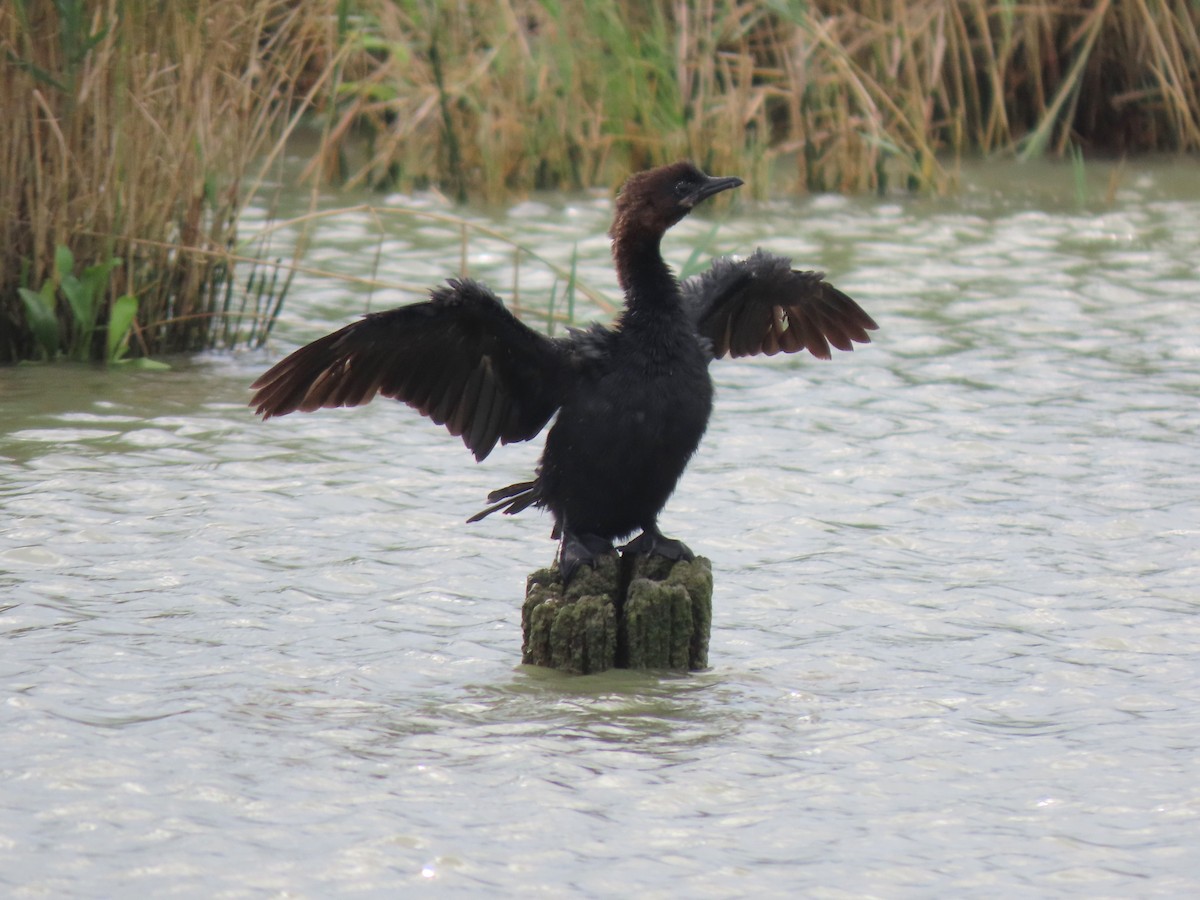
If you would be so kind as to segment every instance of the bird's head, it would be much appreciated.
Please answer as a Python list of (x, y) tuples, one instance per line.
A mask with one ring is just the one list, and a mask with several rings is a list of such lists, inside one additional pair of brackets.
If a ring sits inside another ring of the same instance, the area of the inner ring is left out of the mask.
[(616, 239), (626, 235), (659, 236), (683, 218), (700, 202), (720, 192), (740, 186), (744, 183), (739, 177), (709, 177), (690, 162), (682, 161), (635, 174), (626, 181), (615, 202), (615, 214), (611, 235)]

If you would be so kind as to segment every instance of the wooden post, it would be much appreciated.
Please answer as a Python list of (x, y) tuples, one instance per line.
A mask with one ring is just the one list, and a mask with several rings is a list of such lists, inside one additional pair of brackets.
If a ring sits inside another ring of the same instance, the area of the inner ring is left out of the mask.
[(530, 574), (522, 614), (524, 663), (580, 674), (598, 673), (611, 668), (694, 670), (706, 668), (711, 624), (712, 575), (710, 562), (704, 558), (675, 562), (656, 556), (619, 557), (616, 553), (602, 558), (595, 568), (582, 567), (564, 592), (557, 565)]

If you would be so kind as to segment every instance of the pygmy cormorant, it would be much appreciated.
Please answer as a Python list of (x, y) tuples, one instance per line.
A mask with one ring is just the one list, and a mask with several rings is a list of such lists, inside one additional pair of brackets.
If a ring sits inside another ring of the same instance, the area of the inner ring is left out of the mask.
[(830, 346), (851, 351), (853, 342), (865, 343), (876, 323), (850, 298), (823, 280), (823, 273), (794, 271), (788, 259), (759, 250), (744, 260), (717, 259), (708, 271), (679, 283), (660, 255), (661, 236), (704, 199), (744, 183), (738, 177), (710, 177), (686, 161), (632, 175), (617, 196), (611, 233), (613, 258), (626, 306), (613, 327), (594, 325), (556, 338), (545, 337), (516, 319), (487, 287), (470, 279), (454, 279), (432, 291), (429, 301), (373, 313), (292, 353), (255, 381), (252, 405), (263, 418), (319, 408), (361, 405), (379, 394), (403, 401), (460, 437), (479, 461), (497, 444), (531, 440), (554, 417), (535, 478), (491, 492), (488, 507), (468, 521), (502, 510), (510, 515), (535, 505), (552, 511), (563, 579), (613, 548), (613, 541), (641, 532), (624, 550), (690, 559), (690, 549), (660, 532), (656, 521), (707, 427), (714, 394), (708, 364), (721, 357), (807, 350), (820, 359), (830, 359)]

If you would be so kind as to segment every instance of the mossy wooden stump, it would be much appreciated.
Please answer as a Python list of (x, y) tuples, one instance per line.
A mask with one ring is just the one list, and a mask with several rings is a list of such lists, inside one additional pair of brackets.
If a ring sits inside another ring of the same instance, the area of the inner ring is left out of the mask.
[(676, 562), (657, 556), (618, 557), (615, 553), (602, 558), (595, 568), (581, 567), (564, 593), (557, 565), (534, 572), (528, 577), (526, 598), (522, 612), (524, 663), (587, 675), (615, 668), (694, 670), (706, 668), (711, 622), (712, 575), (710, 562), (706, 558)]

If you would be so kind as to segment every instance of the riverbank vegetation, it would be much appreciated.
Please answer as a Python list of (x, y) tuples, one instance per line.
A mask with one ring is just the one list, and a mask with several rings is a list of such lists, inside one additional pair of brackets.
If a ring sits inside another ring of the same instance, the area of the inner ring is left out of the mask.
[(0, 361), (61, 356), (107, 359), (261, 342), (286, 291), (288, 270), (238, 225), (246, 202), (271, 208), (262, 188), (298, 122), (320, 133), (301, 183), (348, 183), (397, 190), (436, 187), (455, 199), (498, 201), (532, 190), (613, 186), (630, 171), (685, 156), (714, 171), (738, 172), (761, 192), (953, 190), (955, 162), (966, 154), (1063, 155), (1078, 164), (1089, 156), (1200, 149), (1200, 6), (1190, 0), (909, 0), (642, 3), (627, 0), (189, 0), (169, 5), (140, 0), (13, 0), (0, 6), (0, 99), (9, 116), (0, 138)]
[(238, 220), (246, 202), (257, 195), (265, 163), (278, 153), (295, 117), (311, 105), (323, 74), (311, 75), (310, 65), (334, 49), (326, 24), (283, 0), (160, 3), (117, 0), (12, 0), (0, 5), (0, 104), (6, 111), (0, 147), (0, 362), (62, 356), (103, 361), (261, 341), (288, 278), (238, 237)]

